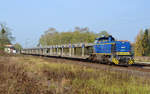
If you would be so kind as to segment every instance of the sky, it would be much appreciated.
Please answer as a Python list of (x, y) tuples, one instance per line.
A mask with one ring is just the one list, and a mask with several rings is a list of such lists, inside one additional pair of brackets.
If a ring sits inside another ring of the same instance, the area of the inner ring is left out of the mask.
[(10, 28), (13, 35), (16, 39), (13, 43), (19, 43), (23, 45), (23, 47), (32, 47), (36, 46), (41, 35), (49, 28), (53, 27), (57, 29), (59, 32), (64, 31), (73, 30), (75, 26), (84, 27), (89, 27), (90, 30), (97, 33), (104, 30), (108, 31), (112, 35), (119, 40), (128, 40), (132, 42), (134, 42), (136, 36), (141, 29), (143, 29), (150, 28), (150, 11), (149, 13), (150, 7), (150, 0), (0, 0), (0, 23), (5, 23)]

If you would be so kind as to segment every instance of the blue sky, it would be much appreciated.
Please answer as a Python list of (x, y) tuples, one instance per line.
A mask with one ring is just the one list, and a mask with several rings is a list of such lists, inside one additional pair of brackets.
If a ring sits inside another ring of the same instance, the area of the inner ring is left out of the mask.
[(2, 23), (6, 23), (12, 30), (13, 35), (17, 38), (15, 42), (19, 42), (20, 43), (25, 47), (29, 47), (34, 46), (37, 44), (38, 40), (40, 37), (44, 32), (46, 30), (51, 27), (55, 27), (58, 31), (62, 31), (73, 30), (73, 28), (77, 26), (84, 27), (88, 27), (94, 32), (99, 32), (103, 30), (107, 30), (107, 31), (118, 39), (123, 40), (129, 40), (132, 42), (134, 41), (136, 36), (140, 29), (150, 28), (150, 11), (149, 13), (150, 7), (150, 0), (0, 0), (0, 22)]

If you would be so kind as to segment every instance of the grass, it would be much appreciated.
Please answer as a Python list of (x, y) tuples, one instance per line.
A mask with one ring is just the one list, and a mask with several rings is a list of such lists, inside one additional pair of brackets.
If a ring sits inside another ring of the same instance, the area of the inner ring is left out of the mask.
[(148, 56), (136, 56), (135, 59), (136, 62), (150, 62), (150, 57)]
[(150, 80), (146, 78), (140, 76), (136, 77), (130, 74), (121, 72), (117, 72), (107, 69), (100, 69), (88, 68), (83, 66), (71, 64), (58, 62), (48, 62), (47, 60), (40, 58), (26, 56), (28, 57), (21, 56), (17, 56), (19, 57), (1, 57), (0, 62), (0, 92), (4, 92), (1, 94), (17, 94), (15, 93), (22, 94), (150, 94)]

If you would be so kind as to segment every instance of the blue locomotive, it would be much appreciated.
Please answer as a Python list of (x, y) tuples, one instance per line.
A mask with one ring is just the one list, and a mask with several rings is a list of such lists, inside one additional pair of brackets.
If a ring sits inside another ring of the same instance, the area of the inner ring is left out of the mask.
[(128, 64), (133, 64), (134, 62), (134, 60), (131, 53), (131, 45), (129, 41), (116, 41), (114, 37), (110, 36), (106, 37), (97, 38), (95, 41), (94, 48), (94, 53), (91, 54), (89, 58), (91, 59), (89, 60), (95, 61), (101, 63), (109, 63), (109, 64), (113, 63), (118, 65), (118, 64), (122, 65), (123, 64), (127, 65)]

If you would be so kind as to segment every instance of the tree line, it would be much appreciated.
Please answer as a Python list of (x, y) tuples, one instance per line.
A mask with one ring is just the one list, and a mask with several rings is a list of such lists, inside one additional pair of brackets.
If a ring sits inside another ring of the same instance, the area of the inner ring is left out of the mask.
[(105, 35), (106, 36), (110, 35), (107, 33), (109, 32), (103, 31), (99, 33), (95, 33), (89, 30), (89, 28), (85, 27), (86, 28), (75, 27), (73, 31), (61, 32), (57, 31), (55, 28), (51, 28), (46, 31), (45, 31), (43, 35), (41, 35), (38, 46), (42, 46), (55, 45), (67, 44), (72, 43), (70, 44), (77, 43), (93, 43), (96, 37), (97, 38), (99, 36)]
[(139, 34), (136, 36), (136, 38), (134, 46), (134, 50), (135, 56), (150, 56), (150, 29), (146, 29), (144, 30), (140, 30)]
[[(93, 43), (95, 39), (95, 38), (105, 36), (109, 36), (110, 34), (106, 31), (102, 31), (98, 33), (93, 32), (86, 27), (85, 28), (75, 27), (73, 31), (61, 32), (58, 31), (54, 28), (50, 28), (44, 32), (43, 36), (42, 34), (39, 40), (38, 46), (44, 46), (55, 45), (68, 44), (72, 43), (70, 44), (79, 43)], [(144, 30), (140, 30), (139, 34), (137, 35), (134, 43), (133, 44), (133, 48), (135, 49), (133, 49), (135, 57), (136, 56), (150, 56), (150, 29), (146, 29)]]

